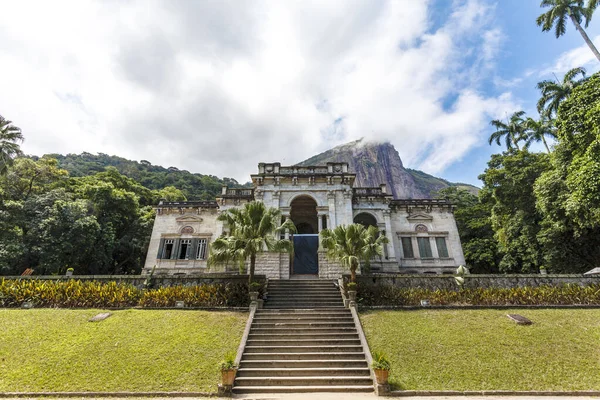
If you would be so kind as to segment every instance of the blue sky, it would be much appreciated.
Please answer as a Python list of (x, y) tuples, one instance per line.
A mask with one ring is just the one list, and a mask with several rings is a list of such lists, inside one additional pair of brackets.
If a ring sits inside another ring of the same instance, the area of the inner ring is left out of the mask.
[[(536, 82), (562, 75), (570, 68), (584, 66), (592, 73), (600, 66), (570, 23), (566, 35), (557, 40), (552, 33), (542, 33), (534, 21), (541, 12), (538, 0), (354, 0), (300, 1), (256, 0), (252, 1), (134, 0), (115, 2), (92, 0), (25, 0), (3, 4), (4, 13), (11, 16), (0, 27), (0, 60), (3, 95), (0, 99), (0, 113), (22, 129), (26, 139), (22, 149), (29, 154), (99, 152), (245, 181), (261, 161), (297, 162), (335, 146), (363, 137), (369, 141), (390, 141), (399, 152), (405, 165), (446, 179), (480, 185), (477, 176), (482, 173), (491, 154), (502, 150), (486, 143), (491, 131), (489, 121), (522, 109), (535, 115)], [(600, 16), (596, 17), (587, 32), (597, 44), (600, 40)]]
[[(584, 47), (584, 41), (572, 24), (568, 24), (566, 34), (557, 40), (553, 32), (544, 32), (534, 23), (540, 13), (539, 1), (527, 0), (502, 0), (495, 8), (494, 19), (504, 36), (497, 58), (494, 76), (486, 79), (482, 86), (482, 90), (489, 95), (496, 95), (503, 91), (510, 90), (518, 104), (532, 117), (537, 117), (536, 104), (539, 98), (539, 92), (536, 87), (537, 82), (548, 79), (554, 79), (553, 71), (560, 80), (563, 76), (565, 71), (578, 66), (585, 66), (589, 74), (596, 72), (600, 69), (600, 62), (594, 59), (584, 65), (580, 65), (576, 62), (568, 62), (560, 63), (561, 57), (574, 49)], [(504, 149), (494, 144), (490, 147), (483, 136), (480, 142), (455, 163), (447, 168), (441, 175), (451, 181), (467, 182), (480, 186), (481, 182), (476, 177), (484, 171), (491, 154), (500, 152)], [(600, 19), (597, 15), (586, 31), (591, 38), (596, 38), (600, 33)], [(514, 85), (503, 87), (494, 81), (494, 77), (507, 81), (518, 80)], [(532, 150), (543, 151), (542, 146), (536, 146)], [(591, 52), (586, 45), (583, 49)], [(444, 2), (446, 7), (450, 2)], [(596, 46), (600, 45), (595, 39)], [(489, 133), (493, 132), (490, 126)]]

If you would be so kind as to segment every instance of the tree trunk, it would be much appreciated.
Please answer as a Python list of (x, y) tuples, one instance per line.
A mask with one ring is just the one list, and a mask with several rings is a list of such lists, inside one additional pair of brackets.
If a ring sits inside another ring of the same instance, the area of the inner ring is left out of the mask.
[(357, 264), (356, 264), (353, 262), (352, 262), (350, 270), (351, 274), (351, 282), (355, 282), (356, 280), (356, 274)]
[(252, 254), (250, 257), (249, 277), (249, 283), (251, 283), (254, 281), (254, 277), (256, 258), (256, 254)]
[(598, 60), (600, 61), (600, 53), (593, 43), (590, 39), (585, 31), (569, 11), (569, 15), (571, 19), (571, 20), (581, 35), (588, 46), (592, 51)]
[(544, 136), (542, 133), (541, 138), (543, 143), (546, 148), (548, 153), (550, 153), (550, 151), (549, 146), (548, 146)]
[(511, 133), (511, 137), (514, 145), (515, 145), (516, 149), (520, 151), (520, 148), (516, 139), (515, 138), (514, 134)]

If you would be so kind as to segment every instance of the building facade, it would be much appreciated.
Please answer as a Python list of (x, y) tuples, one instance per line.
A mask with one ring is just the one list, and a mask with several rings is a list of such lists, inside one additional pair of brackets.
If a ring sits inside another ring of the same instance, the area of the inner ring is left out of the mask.
[(445, 200), (423, 199), (394, 199), (387, 193), (385, 185), (372, 188), (353, 188), (356, 175), (349, 171), (347, 163), (329, 163), (325, 166), (282, 166), (278, 163), (259, 163), (257, 174), (251, 174), (253, 189), (223, 189), (221, 196), (214, 201), (192, 202), (161, 202), (156, 208), (156, 216), (144, 270), (145, 274), (154, 269), (157, 274), (189, 274), (211, 272), (238, 271), (238, 265), (207, 266), (207, 260), (212, 240), (227, 233), (227, 228), (216, 217), (225, 210), (255, 200), (280, 210), (283, 217), (291, 219), (297, 228), (297, 234), (284, 236), (294, 241), (294, 254), (264, 253), (257, 258), (256, 273), (265, 275), (271, 279), (288, 279), (294, 275), (313, 275), (325, 278), (336, 278), (346, 272), (338, 264), (327, 259), (324, 250), (319, 246), (318, 233), (323, 229), (355, 223), (376, 226), (389, 240), (381, 256), (370, 261), (371, 272), (390, 273), (452, 273), (458, 265), (465, 263), (451, 204)]

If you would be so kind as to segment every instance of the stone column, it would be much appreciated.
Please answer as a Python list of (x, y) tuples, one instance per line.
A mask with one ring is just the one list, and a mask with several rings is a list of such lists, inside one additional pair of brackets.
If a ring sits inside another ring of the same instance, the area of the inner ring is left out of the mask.
[(322, 218), (323, 214), (319, 213), (318, 214), (318, 229), (317, 233), (320, 233), (323, 229), (322, 222)]
[(336, 226), (336, 217), (335, 196), (335, 191), (329, 191), (327, 195), (328, 200), (329, 212), (329, 220), (330, 224), (329, 229), (334, 229)]
[[(283, 237), (287, 240), (291, 239), (290, 238), (290, 234), (289, 229), (286, 229), (284, 234), (285, 236)], [(290, 220), (290, 215), (284, 215), (286, 222)]]
[(387, 246), (388, 254), (388, 259), (391, 261), (396, 261), (394, 243), (392, 231), (391, 220), (391, 210), (383, 210), (383, 213), (385, 225), (386, 237), (388, 238), (389, 242)]

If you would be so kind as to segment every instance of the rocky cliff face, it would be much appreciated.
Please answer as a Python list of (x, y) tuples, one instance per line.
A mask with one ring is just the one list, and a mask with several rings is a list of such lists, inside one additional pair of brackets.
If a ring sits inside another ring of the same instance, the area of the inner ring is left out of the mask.
[(396, 199), (407, 198), (429, 198), (434, 197), (437, 191), (448, 186), (460, 186), (475, 193), (478, 189), (470, 185), (456, 184), (434, 177), (423, 172), (404, 168), (400, 156), (392, 144), (388, 142), (380, 143), (368, 142), (362, 139), (341, 145), (301, 162), (297, 165), (307, 166), (312, 165), (323, 165), (329, 162), (348, 162), (350, 168), (357, 176), (354, 187), (376, 187), (384, 183)]

